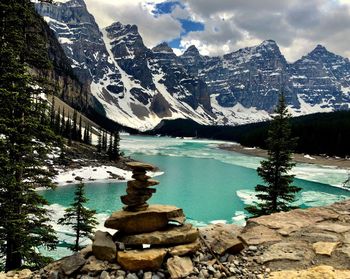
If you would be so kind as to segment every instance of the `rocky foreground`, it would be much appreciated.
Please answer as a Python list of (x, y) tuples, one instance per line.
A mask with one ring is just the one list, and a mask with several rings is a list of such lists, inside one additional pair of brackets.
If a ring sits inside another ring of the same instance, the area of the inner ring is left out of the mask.
[(116, 261), (112, 262), (99, 260), (93, 255), (92, 246), (87, 247), (79, 253), (55, 262), (40, 270), (33, 272), (26, 270), (18, 273), (12, 272), (6, 274), (0, 274), (0, 278), (69, 278), (134, 279), (141, 278), (146, 279), (171, 278), (270, 278), (274, 279), (303, 278), (334, 278), (338, 279), (350, 278), (350, 200), (324, 207), (312, 208), (304, 210), (299, 209), (285, 213), (281, 213), (250, 219), (244, 228), (233, 225), (218, 224), (199, 229), (199, 248), (194, 245), (187, 247), (182, 245), (174, 252), (174, 248), (168, 249), (160, 256), (155, 257), (154, 248), (145, 253), (145, 258), (134, 258), (131, 265), (138, 266), (146, 259), (150, 260), (153, 256), (153, 270), (147, 270), (129, 271), (122, 268)]

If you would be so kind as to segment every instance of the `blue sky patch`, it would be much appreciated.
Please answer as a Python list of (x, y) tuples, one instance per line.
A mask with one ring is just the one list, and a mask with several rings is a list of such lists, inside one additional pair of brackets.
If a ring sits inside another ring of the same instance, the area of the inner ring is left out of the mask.
[(168, 42), (168, 45), (172, 48), (179, 48), (181, 40), (181, 38), (176, 38)]
[(182, 27), (184, 30), (183, 35), (187, 34), (188, 32), (195, 31), (203, 31), (204, 29), (204, 24), (200, 22), (197, 22), (186, 19), (182, 19), (178, 20), (181, 22)]
[[(202, 31), (205, 29), (205, 25), (203, 23), (194, 21), (190, 19), (174, 18), (176, 20), (180, 23), (183, 30), (180, 35), (180, 37), (174, 39), (168, 42), (168, 45), (173, 48), (179, 48), (181, 40), (182, 37), (193, 31)], [(159, 17), (161, 15), (167, 14), (171, 14), (172, 12), (177, 6), (181, 8), (181, 9), (185, 9), (185, 7), (181, 2), (177, 1), (164, 1), (166, 2), (159, 3), (155, 5), (153, 10), (152, 12), (155, 17)]]
[(153, 11), (154, 15), (169, 14), (171, 13), (176, 6), (180, 6), (181, 8), (185, 8), (184, 7), (180, 2), (176, 1), (166, 1), (168, 2), (164, 2), (156, 4)]

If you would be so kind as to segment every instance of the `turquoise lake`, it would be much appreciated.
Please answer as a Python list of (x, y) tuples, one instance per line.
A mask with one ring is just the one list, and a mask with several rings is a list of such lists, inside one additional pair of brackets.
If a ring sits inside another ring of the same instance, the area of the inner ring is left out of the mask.
[[(255, 170), (261, 158), (231, 152), (218, 149), (216, 141), (180, 139), (153, 137), (122, 136), (121, 146), (126, 155), (138, 160), (154, 164), (160, 168), (161, 174), (159, 173), (156, 178), (161, 183), (156, 187), (157, 191), (151, 199), (150, 203), (170, 204), (183, 208), (188, 220), (198, 226), (218, 221), (222, 222), (243, 224), (245, 216), (244, 207), (254, 201), (254, 186), (261, 181)], [(326, 168), (313, 165), (305, 164), (296, 166), (295, 171), (297, 177), (294, 184), (304, 189), (298, 195), (297, 205), (301, 207), (320, 206), (350, 197), (350, 191), (328, 185), (330, 184), (339, 185), (346, 177), (346, 171), (332, 168)], [(86, 184), (86, 193), (89, 200), (87, 207), (97, 210), (99, 221), (103, 222), (113, 211), (121, 209), (122, 205), (119, 197), (125, 193), (126, 183), (111, 183), (107, 182), (101, 183), (92, 183)], [(72, 201), (74, 190), (74, 185), (58, 187), (53, 191), (40, 191), (50, 203), (56, 217), (62, 216), (64, 210)], [(57, 227), (61, 240), (69, 238), (69, 230)]]

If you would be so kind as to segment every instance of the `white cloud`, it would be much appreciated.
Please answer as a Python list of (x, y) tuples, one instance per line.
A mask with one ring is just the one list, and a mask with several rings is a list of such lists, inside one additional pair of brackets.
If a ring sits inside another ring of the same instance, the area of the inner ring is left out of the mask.
[(183, 49), (193, 44), (197, 46), (202, 54), (215, 55), (221, 55), (243, 47), (255, 45), (266, 39), (272, 39), (276, 41), (288, 61), (293, 61), (310, 51), (318, 44), (323, 44), (331, 51), (341, 55), (349, 57), (350, 33), (350, 0), (265, 0), (179, 0), (185, 8), (176, 6), (172, 13), (155, 17), (152, 13), (157, 3), (166, 2), (163, 0), (86, 0), (89, 10), (93, 13), (101, 27), (107, 26), (116, 21), (137, 25), (146, 45), (152, 47), (163, 41), (168, 41), (180, 37), (182, 30), (181, 25), (178, 19), (190, 19), (203, 23), (205, 27), (203, 31), (190, 32), (182, 37), (180, 48), (175, 50), (178, 55)]
[(152, 47), (163, 41), (168, 41), (180, 36), (182, 30), (180, 22), (170, 15), (161, 15), (156, 17), (151, 13), (156, 3), (164, 2), (160, 0), (144, 1), (142, 0), (85, 0), (89, 10), (94, 16), (101, 29), (110, 25), (114, 22), (118, 21), (124, 24), (136, 24), (143, 39), (146, 46)]

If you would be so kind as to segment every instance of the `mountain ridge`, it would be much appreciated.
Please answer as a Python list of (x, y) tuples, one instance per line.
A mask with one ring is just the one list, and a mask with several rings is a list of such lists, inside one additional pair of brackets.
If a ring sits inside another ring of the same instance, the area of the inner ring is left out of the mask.
[(92, 15), (88, 12), (83, 0), (71, 0), (64, 3), (58, 3), (54, 9), (47, 3), (37, 4), (37, 10), (43, 16), (58, 37), (78, 76), (91, 82), (91, 93), (103, 106), (107, 117), (121, 124), (141, 130), (151, 129), (164, 119), (188, 118), (202, 124), (237, 125), (269, 119), (277, 101), (279, 93), (283, 90), (290, 112), (295, 116), (316, 112), (323, 112), (349, 109), (350, 101), (350, 63), (348, 59), (332, 53), (319, 45), (312, 51), (295, 62), (288, 63), (274, 40), (269, 39), (256, 46), (243, 48), (221, 56), (202, 56), (195, 46), (191, 46), (178, 57), (166, 42), (161, 43), (151, 49), (146, 47), (136, 25), (115, 22), (104, 30), (100, 30)]

